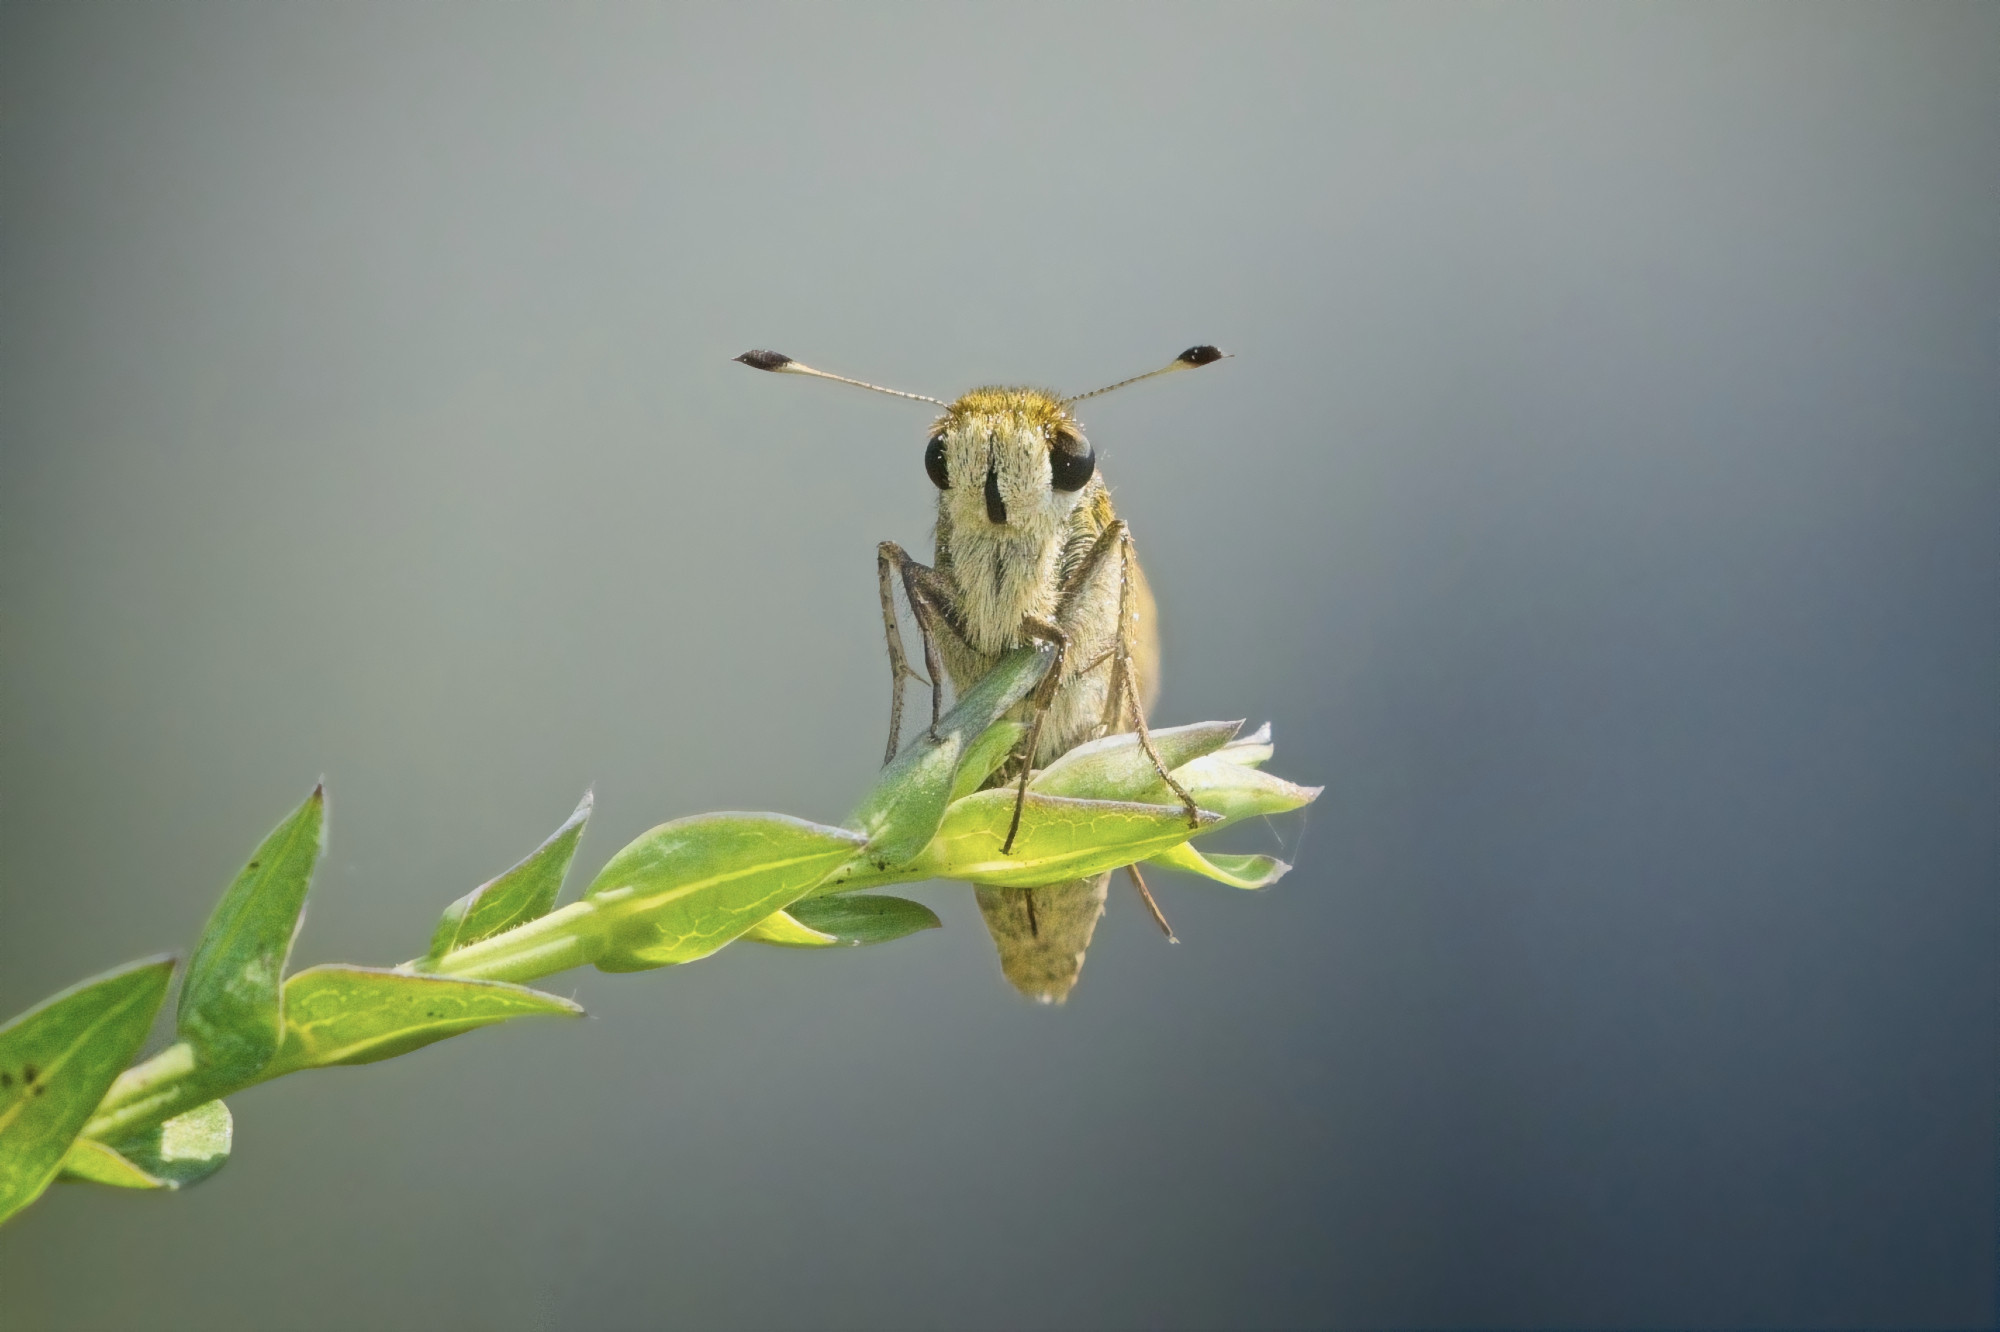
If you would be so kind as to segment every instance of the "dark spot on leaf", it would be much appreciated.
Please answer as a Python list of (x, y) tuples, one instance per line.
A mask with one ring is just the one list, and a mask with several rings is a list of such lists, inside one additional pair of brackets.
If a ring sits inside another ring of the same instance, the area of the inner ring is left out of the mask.
[(23, 1079), (25, 1083), (34, 1083), (39, 1073), (35, 1065), (29, 1064), (24, 1066), (23, 1071)]
[(38, 1085), (33, 1088), (33, 1096), (40, 1097), (46, 1092), (46, 1085)]
[(260, 867), (260, 861), (254, 859), (249, 862), (247, 868), (253, 870), (254, 870)]
[(12, 1075), (5, 1072), (0, 1072), (0, 1089), (8, 1088), (12, 1086)]

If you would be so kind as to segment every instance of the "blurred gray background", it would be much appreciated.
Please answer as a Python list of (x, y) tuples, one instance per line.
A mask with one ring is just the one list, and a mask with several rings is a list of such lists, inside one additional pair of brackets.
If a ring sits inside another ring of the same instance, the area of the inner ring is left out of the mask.
[(1161, 720), (1272, 719), (1281, 773), (1329, 788), (1315, 809), (1237, 838), (1300, 866), (1259, 895), (1162, 874), (1156, 888), (1185, 943), (1167, 947), (1121, 883), (1070, 1005), (1039, 1010), (1007, 990), (966, 889), (922, 888), (947, 929), (877, 950), (813, 956), (744, 946), (680, 971), (556, 978), (596, 1020), (483, 1033), (380, 1066), (295, 1077), (237, 1097), (237, 1159), (209, 1185), (173, 1198), (60, 1188), (0, 1232), (0, 1325), (23, 1327), (1986, 1325), (1995, 1315), (1996, 938), (2000, 938), (2000, 8), (1983, 7), (748, 8), (7, 5), (0, 37), (0, 1014), (134, 955), (187, 947), (260, 836), (325, 774), (334, 824), (296, 961), (394, 962), (419, 951), (442, 905), (526, 852), (596, 786), (578, 877), (660, 819), (724, 807), (839, 819), (872, 778), (887, 712), (872, 547), (929, 548), (922, 407), (731, 365), (751, 345), (941, 397), (996, 379), (1084, 390), (1212, 340), (1238, 359), (1089, 405), (1084, 418), (1158, 590), (1167, 635)]

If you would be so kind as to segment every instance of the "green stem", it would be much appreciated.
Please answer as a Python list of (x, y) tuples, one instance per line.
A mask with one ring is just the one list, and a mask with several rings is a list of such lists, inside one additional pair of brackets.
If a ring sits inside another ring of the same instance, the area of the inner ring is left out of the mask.
[[(586, 899), (427, 964), (413, 964), (411, 969), (423, 974), (521, 983), (591, 963), (603, 948), (603, 932), (597, 905)], [(246, 1079), (223, 1081), (199, 1066), (193, 1047), (186, 1042), (177, 1042), (120, 1075), (82, 1131), (84, 1137), (107, 1141), (149, 1128), (208, 1101), (233, 1094), (276, 1074), (263, 1072)]]
[(192, 1045), (179, 1041), (119, 1075), (83, 1131), (83, 1136), (102, 1139), (170, 1119), (199, 1073)]
[(521, 926), (448, 953), (443, 957), (414, 964), (413, 969), (423, 974), (522, 983), (594, 962), (603, 950), (605, 939), (600, 910), (596, 902), (585, 898)]
[(232, 1094), (266, 1079), (263, 1073), (240, 1079), (223, 1079), (199, 1065), (193, 1046), (179, 1041), (119, 1076), (79, 1136), (102, 1140), (119, 1138), (154, 1126), (205, 1103)]

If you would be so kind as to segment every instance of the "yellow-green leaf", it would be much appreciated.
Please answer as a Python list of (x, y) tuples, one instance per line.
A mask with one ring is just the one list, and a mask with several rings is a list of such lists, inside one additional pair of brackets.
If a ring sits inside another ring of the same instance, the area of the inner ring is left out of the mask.
[(598, 909), (607, 942), (595, 965), (608, 972), (630, 971), (695, 960), (713, 953), (777, 911), (787, 909), (835, 868), (855, 857), (867, 843), (863, 834), (776, 814), (722, 813), (685, 818), (654, 828), (618, 852), (597, 876), (585, 898)]
[(313, 870), (323, 845), (324, 793), (317, 786), (305, 802), (269, 834), (217, 904), (190, 962), (178, 1002), (177, 1033), (193, 1046), (201, 1063), (218, 1078), (239, 1081), (252, 1077), (272, 1059), (283, 1032), (281, 982)]
[(858, 893), (803, 899), (788, 912), (775, 913), (742, 936), (746, 940), (787, 947), (812, 948), (870, 945), (894, 941), (924, 930), (941, 928), (942, 923), (931, 909), (913, 901), (889, 896)]
[[(1324, 788), (1300, 786), (1257, 769), (1230, 761), (1218, 752), (1199, 758), (1173, 769), (1176, 778), (1201, 808), (1218, 814), (1221, 820), (1206, 831), (1213, 831), (1246, 818), (1289, 811), (1314, 801)], [(1145, 799), (1165, 802), (1176, 798), (1158, 781)]]
[(806, 927), (788, 912), (778, 911), (754, 925), (740, 937), (745, 941), (763, 943), (782, 947), (819, 948), (836, 946), (841, 942), (836, 936)]
[(96, 1183), (114, 1187), (145, 1190), (172, 1188), (167, 1180), (153, 1176), (103, 1142), (87, 1138), (78, 1138), (71, 1145), (62, 1162), (61, 1179)]
[(515, 866), (447, 907), (434, 933), (425, 962), (434, 962), (448, 953), (540, 917), (552, 910), (592, 809), (593, 796), (588, 791), (567, 821), (535, 850)]
[(1291, 869), (1287, 863), (1266, 855), (1205, 854), (1184, 843), (1150, 857), (1148, 864), (1200, 875), (1240, 889), (1259, 889), (1274, 883)]
[[(1029, 790), (1049, 795), (1104, 800), (1149, 801), (1162, 786), (1157, 769), (1142, 748), (1136, 732), (1108, 735), (1069, 750), (1030, 780)], [(1226, 745), (1243, 724), (1241, 720), (1204, 722), (1150, 732), (1153, 745), (1169, 771)]]
[(1249, 736), (1240, 736), (1215, 752), (1216, 758), (1243, 766), (1257, 767), (1272, 757), (1274, 752), (1270, 725), (1267, 721)]
[(929, 728), (920, 729), (901, 754), (886, 767), (872, 791), (848, 822), (867, 838), (869, 862), (883, 870), (915, 855), (935, 834), (953, 795), (956, 777), (970, 746), (1034, 687), (1046, 670), (1053, 651), (1045, 648), (1020, 648), (1004, 656), (979, 683), (959, 697), (951, 711), (941, 719), (933, 735)]
[(138, 1050), (165, 995), (173, 965), (170, 959), (142, 961), (81, 983), (54, 996), (0, 1027), (0, 1220), (34, 1200), (55, 1176), (75, 1138), (113, 1081)]
[[(1146, 859), (1194, 834), (1182, 807), (1074, 799), (1029, 792), (1012, 853), (1002, 853), (1016, 798), (1014, 790), (996, 788), (954, 802), (936, 838), (906, 867), (909, 877), (944, 877), (1002, 886), (1032, 886), (1062, 879), (1079, 878)], [(1219, 822), (1215, 814), (1201, 814), (1201, 829)]]
[(979, 790), (996, 769), (1005, 762), (1019, 745), (1029, 729), (1026, 723), (1004, 718), (990, 726), (968, 749), (960, 765), (951, 790), (950, 799), (955, 800)]
[(852, 946), (891, 942), (925, 930), (941, 928), (942, 922), (927, 906), (901, 898), (872, 894), (850, 894), (806, 899), (793, 906), (791, 914), (802, 924), (827, 935), (839, 943)]
[(367, 1063), (389, 1058), (467, 1031), (523, 1016), (582, 1016), (583, 1009), (569, 1000), (505, 982), (426, 976), (391, 970), (324, 964), (291, 976), (285, 985), (286, 1030), (282, 1047), (266, 1074), (272, 1077), (306, 1068)]
[(73, 1145), (63, 1164), (63, 1176), (119, 1187), (176, 1189), (197, 1183), (218, 1171), (228, 1161), (233, 1137), (233, 1118), (223, 1101), (211, 1100), (163, 1123), (110, 1144), (80, 1137)]

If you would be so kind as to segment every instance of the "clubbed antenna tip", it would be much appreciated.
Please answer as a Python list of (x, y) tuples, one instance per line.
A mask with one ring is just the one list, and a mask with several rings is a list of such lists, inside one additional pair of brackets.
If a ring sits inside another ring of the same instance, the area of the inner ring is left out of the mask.
[(1200, 344), (1188, 348), (1160, 369), (1119, 381), (1091, 392), (1064, 399), (1065, 404), (1075, 403), (1100, 396), (1142, 381), (1184, 369), (1202, 367), (1227, 358), (1231, 355), (1211, 344)]
[(737, 356), (735, 360), (760, 370), (777, 373), (800, 374), (847, 384), (872, 391), (902, 398), (930, 403), (942, 407), (950, 405), (938, 399), (924, 395), (904, 392), (818, 370), (800, 363), (781, 353), (765, 349), (755, 349)]

